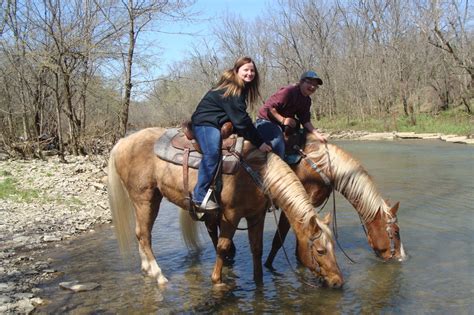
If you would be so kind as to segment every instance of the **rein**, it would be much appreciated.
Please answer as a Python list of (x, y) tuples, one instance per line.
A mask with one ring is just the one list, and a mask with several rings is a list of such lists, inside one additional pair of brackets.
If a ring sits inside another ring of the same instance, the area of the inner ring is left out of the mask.
[[(277, 232), (279, 236), (282, 246), (283, 251), (287, 262), (293, 274), (303, 283), (314, 288), (319, 288), (316, 286), (306, 281), (301, 274), (296, 271), (293, 267), (290, 261), (286, 250), (283, 244), (283, 239), (280, 232), (278, 228), (278, 220), (276, 216), (276, 207), (271, 197), (272, 196), (268, 196), (271, 204), (270, 208), (268, 211), (273, 213), (273, 214), (277, 228)], [(250, 165), (246, 162), (241, 154), (233, 150), (229, 151), (238, 158), (241, 164), (245, 170), (251, 177), (259, 189), (265, 194), (270, 195), (267, 193), (265, 193), (263, 182), (261, 178), (258, 173), (254, 171)], [(322, 230), (318, 235), (309, 239), (307, 243), (312, 243), (308, 246), (312, 249), (314, 242), (322, 236)], [(312, 260), (315, 265), (320, 268), (318, 264), (313, 255), (311, 255)], [(238, 230), (245, 230), (247, 229), (242, 229), (237, 227)]]
[[(333, 208), (334, 221), (333, 222), (333, 230), (335, 237), (336, 242), (338, 246), (346, 257), (351, 263), (356, 263), (356, 261), (349, 257), (347, 253), (343, 249), (339, 242), (338, 238), (337, 225), (336, 207), (335, 198), (335, 189), (325, 174), (321, 170), (307, 155), (302, 149), (295, 145), (294, 148), (302, 157), (305, 162), (311, 166), (311, 169), (315, 170), (321, 177), (327, 186), (330, 186), (332, 190)], [(395, 216), (387, 220), (386, 225), (386, 229), (388, 236), (390, 240), (390, 245), (391, 259), (395, 254), (395, 242), (391, 226), (391, 224), (397, 224), (397, 217)], [(328, 159), (329, 167), (331, 174), (331, 178), (334, 178), (333, 169), (331, 164), (331, 160), (329, 155), (329, 151), (326, 142), (325, 146)], [(362, 228), (367, 238), (368, 238), (368, 233), (365, 224), (362, 219), (358, 212), (359, 219), (361, 223)], [(328, 197), (325, 202), (323, 206), (318, 212), (322, 211), (324, 207), (329, 199)]]
[[(248, 226), (245, 228), (241, 228), (232, 224), (226, 217), (224, 213), (225, 212), (222, 212), (222, 216), (228, 221), (231, 226), (232, 226), (237, 230), (241, 231), (245, 231), (251, 228), (252, 227), (256, 226), (256, 225), (261, 222), (258, 221), (256, 222), (252, 225)], [(263, 216), (262, 221), (264, 218)]]
[[(318, 165), (308, 158), (306, 153), (297, 145), (293, 145), (295, 146), (293, 147), (301, 156), (306, 163), (309, 164), (310, 167), (318, 173), (323, 180), (326, 185), (332, 187), (331, 181), (330, 180), (322, 171), (318, 166)], [(327, 150), (327, 145), (326, 148)]]
[[(233, 149), (229, 150), (229, 152), (233, 155), (238, 158), (240, 163), (248, 174), (249, 174), (259, 189), (264, 193), (264, 189), (263, 182), (258, 173), (254, 171), (250, 165), (244, 160), (242, 155), (238, 152)], [(237, 230), (244, 231), (250, 229), (250, 228), (255, 226), (261, 222), (257, 221), (252, 225), (248, 226), (245, 228), (241, 228), (237, 226), (234, 226), (225, 216), (224, 212), (222, 212), (222, 216)], [(272, 202), (272, 207), (274, 207), (271, 199), (270, 197), (271, 204)], [(264, 220), (264, 216), (263, 215), (262, 220)]]
[[(284, 255), (288, 265), (293, 274), (303, 283), (313, 288), (317, 288), (319, 287), (315, 285), (306, 281), (302, 274), (301, 274), (296, 271), (291, 263), (285, 247), (283, 243), (283, 239), (279, 229), (278, 228), (278, 220), (276, 216), (276, 208), (273, 202), (270, 198), (271, 203), (271, 207), (269, 211), (273, 213), (275, 221), (275, 223), (277, 227), (277, 232), (280, 239), (281, 244)], [(311, 252), (315, 241), (318, 239), (322, 236), (322, 229), (321, 231), (317, 236), (311, 237), (308, 241), (308, 245), (311, 250)], [(313, 264), (317, 267), (315, 268), (320, 269), (319, 265), (315, 258), (314, 259), (314, 255), (311, 255), (311, 257)]]
[[(333, 201), (333, 215), (334, 219), (333, 224), (333, 231), (335, 238), (336, 243), (342, 252), (348, 260), (352, 263), (356, 263), (356, 261), (351, 258), (344, 250), (339, 242), (338, 235), (337, 222), (336, 209), (335, 192), (335, 188), (331, 181), (326, 174), (324, 174), (318, 165), (308, 157), (306, 153), (297, 145), (294, 145), (293, 148), (300, 154), (302, 158), (311, 168), (313, 170), (317, 172), (323, 180), (325, 184), (331, 188), (332, 197)], [(329, 151), (326, 143), (325, 142), (326, 153), (328, 157), (329, 169), (331, 173), (331, 177), (334, 178), (333, 169), (331, 164), (331, 160), (329, 155)], [(328, 197), (325, 202), (322, 208), (317, 213), (321, 212), (328, 201), (330, 197)]]

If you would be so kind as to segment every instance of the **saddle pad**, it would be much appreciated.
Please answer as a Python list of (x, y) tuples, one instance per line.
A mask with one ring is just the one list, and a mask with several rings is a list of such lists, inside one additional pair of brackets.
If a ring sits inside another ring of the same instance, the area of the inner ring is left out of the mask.
[[(171, 141), (177, 134), (181, 132), (181, 128), (168, 128), (165, 132), (154, 144), (154, 152), (161, 159), (174, 164), (181, 165), (183, 164), (184, 151), (176, 148), (171, 145)], [(222, 171), (226, 174), (234, 174), (237, 170), (240, 163), (239, 159), (225, 150), (223, 153), (223, 164)], [(202, 158), (202, 154), (194, 150), (189, 152), (188, 166), (197, 169)], [(244, 139), (238, 136), (235, 147), (235, 151), (241, 153), (242, 151)]]

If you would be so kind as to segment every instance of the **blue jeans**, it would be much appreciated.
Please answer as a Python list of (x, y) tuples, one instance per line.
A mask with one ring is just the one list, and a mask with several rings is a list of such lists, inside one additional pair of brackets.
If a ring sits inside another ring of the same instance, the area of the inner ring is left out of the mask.
[(261, 136), (265, 142), (270, 142), (272, 147), (273, 152), (283, 159), (285, 155), (285, 144), (284, 139), (283, 132), (280, 126), (270, 121), (263, 119), (256, 119), (256, 128)]
[(198, 177), (196, 185), (193, 192), (193, 201), (196, 203), (201, 204), (210, 186), (218, 166), (221, 156), (221, 134), (219, 129), (211, 126), (193, 125), (193, 132), (202, 152), (202, 159), (198, 171)]

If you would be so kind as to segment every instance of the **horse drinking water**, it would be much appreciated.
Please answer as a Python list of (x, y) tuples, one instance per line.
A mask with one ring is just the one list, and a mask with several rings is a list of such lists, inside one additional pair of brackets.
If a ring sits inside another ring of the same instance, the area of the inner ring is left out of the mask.
[[(368, 242), (378, 257), (384, 260), (395, 260), (402, 261), (407, 258), (400, 237), (400, 229), (397, 221), (398, 201), (394, 206), (390, 206), (381, 196), (370, 176), (360, 163), (345, 151), (333, 144), (325, 145), (316, 140), (312, 135), (308, 134), (304, 148), (301, 152), (302, 159), (298, 164), (290, 165), (308, 193), (312, 204), (317, 207), (323, 204), (329, 197), (332, 191), (332, 187), (343, 195), (353, 206), (358, 213), (365, 228)], [(282, 243), (290, 228), (288, 220), (282, 211), (278, 226), (280, 234), (276, 233), (274, 237), (270, 253), (264, 265), (272, 269), (272, 264), (276, 254), (281, 247)]]
[[(333, 237), (329, 226), (331, 218), (320, 219), (316, 214), (301, 183), (291, 169), (277, 156), (271, 153), (267, 157), (246, 142), (243, 153), (249, 165), (263, 178), (267, 195), (260, 191), (251, 178), (242, 167), (233, 175), (222, 174), (223, 187), (220, 196), (221, 214), (219, 223), (220, 230), (216, 248), (216, 260), (211, 278), (214, 284), (221, 284), (223, 264), (231, 245), (231, 241), (241, 218), (246, 218), (249, 227), (248, 232), (254, 267), (254, 278), (258, 283), (263, 279), (262, 265), (263, 229), (265, 213), (270, 204), (269, 196), (284, 211), (300, 245), (298, 254), (301, 262), (315, 274), (323, 278), (324, 282), (331, 287), (342, 287), (343, 278), (335, 258)], [(151, 231), (158, 214), (162, 197), (182, 208), (187, 208), (188, 191), (184, 190), (183, 167), (163, 160), (155, 156), (153, 148), (156, 141), (166, 130), (161, 128), (147, 128), (122, 139), (115, 145), (110, 154), (108, 174), (108, 188), (110, 205), (117, 238), (122, 249), (130, 247), (132, 239), (132, 229), (130, 225), (135, 216), (135, 233), (138, 243), (142, 271), (157, 280), (160, 285), (168, 281), (156, 261), (151, 244)], [(198, 170), (190, 169), (188, 179), (191, 187), (195, 184)], [(159, 250), (159, 243), (155, 248)]]

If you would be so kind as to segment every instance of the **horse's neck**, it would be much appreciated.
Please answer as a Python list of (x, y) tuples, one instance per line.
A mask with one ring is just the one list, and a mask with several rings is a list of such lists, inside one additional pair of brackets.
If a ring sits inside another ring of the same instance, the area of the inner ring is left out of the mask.
[(320, 149), (316, 152), (310, 154), (317, 159), (319, 154), (319, 162), (320, 166), (331, 179), (334, 184), (335, 190), (342, 194), (354, 207), (365, 222), (370, 222), (375, 216), (380, 209), (385, 210), (387, 206), (371, 178), (362, 165), (346, 152), (334, 145), (327, 144), (328, 151)]
[(274, 202), (283, 210), (288, 218), (291, 225), (293, 228), (298, 223), (304, 223), (308, 221), (310, 217), (314, 215), (314, 211), (307, 194), (299, 179), (288, 165), (276, 155), (272, 153), (268, 155), (265, 168), (263, 174), (265, 188)]

